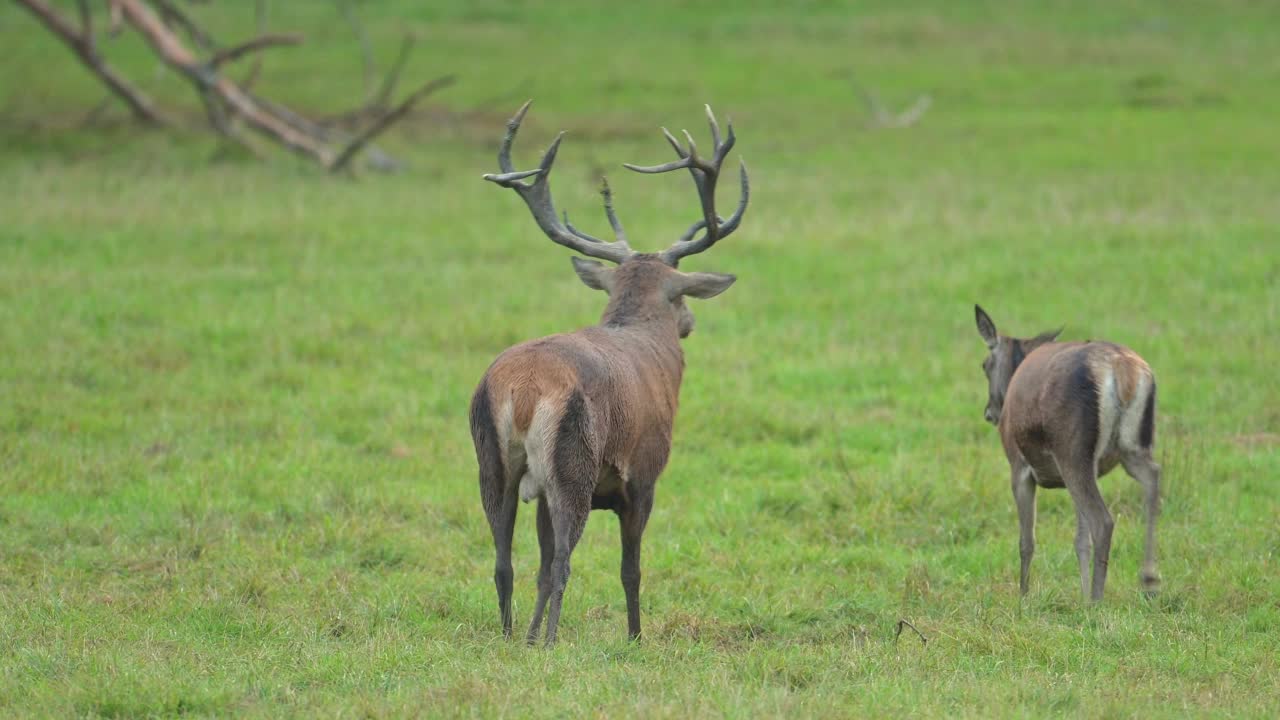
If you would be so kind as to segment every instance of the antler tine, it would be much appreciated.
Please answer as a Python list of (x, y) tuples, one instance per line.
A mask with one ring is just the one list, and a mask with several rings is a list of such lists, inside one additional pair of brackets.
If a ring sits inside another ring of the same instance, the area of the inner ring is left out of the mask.
[(612, 201), (613, 197), (611, 188), (608, 183), (607, 177), (601, 177), (601, 193), (606, 214), (616, 238), (620, 241), (626, 242), (625, 233), (621, 223), (615, 212)]
[[(736, 230), (745, 212), (749, 199), (750, 189), (746, 166), (744, 161), (740, 161), (740, 199), (738, 205), (733, 214), (727, 221), (722, 218), (718, 218), (720, 225), (720, 233), (722, 237)], [(696, 233), (704, 229), (707, 225), (706, 219), (701, 219), (690, 226), (678, 240), (677, 245), (687, 242), (693, 238)]]
[(661, 130), (666, 139), (676, 152), (679, 157), (683, 159), (683, 158), (687, 157), (687, 154), (680, 145), (676, 138), (664, 127)]
[[(602, 184), (600, 192), (602, 196), (606, 214), (616, 238), (620, 241), (625, 242), (626, 236), (620, 221), (615, 212), (612, 202), (612, 191), (605, 176), (601, 178)], [(579, 230), (569, 222), (567, 211), (563, 215), (565, 226), (573, 233), (585, 239), (599, 243), (603, 241)]]
[(553, 241), (587, 256), (619, 263), (635, 254), (627, 244), (612, 208), (611, 196), (606, 195), (606, 212), (618, 235), (617, 242), (605, 242), (577, 230), (568, 221), (566, 212), (563, 223), (558, 217), (550, 191), (549, 177), (564, 134), (560, 133), (547, 148), (536, 170), (516, 171), (510, 159), (511, 148), (522, 121), (531, 104), (531, 100), (524, 104), (508, 122), (506, 132), (499, 150), (498, 163), (502, 173), (483, 175), (484, 179), (516, 191), (528, 207), (539, 228)]
[[(654, 166), (623, 165), (629, 169), (646, 174), (658, 174), (680, 169), (688, 169), (696, 187), (702, 208), (703, 218), (689, 227), (675, 244), (662, 253), (663, 260), (674, 267), (681, 258), (704, 251), (737, 229), (745, 213), (750, 193), (749, 180), (745, 163), (741, 163), (740, 172), (741, 196), (734, 214), (727, 220), (720, 217), (715, 211), (715, 191), (722, 164), (736, 142), (736, 135), (731, 121), (727, 123), (727, 134), (722, 136), (719, 124), (710, 106), (706, 104), (705, 111), (714, 147), (710, 160), (699, 155), (695, 141), (689, 131), (683, 131), (688, 146), (683, 146), (663, 127), (663, 135), (675, 150), (680, 159)], [(696, 240), (691, 239), (700, 232), (704, 233)]]
[(563, 224), (567, 230), (578, 237), (584, 240), (595, 243), (604, 243), (604, 241), (580, 230), (571, 223), (568, 216), (567, 211), (562, 211)]
[(718, 167), (736, 143), (736, 137), (733, 126), (732, 121), (727, 121), (727, 127), (728, 131), (725, 140), (722, 144), (718, 144), (714, 162)]
[(698, 154), (696, 144), (691, 134), (688, 130), (681, 130), (686, 139), (688, 147), (688, 159), (690, 160), (691, 166), (701, 168), (701, 159)]
[(713, 140), (713, 145), (718, 149), (721, 145), (721, 139), (720, 128), (709, 104), (704, 105)]
[(532, 98), (523, 104), (512, 118), (506, 123), (506, 131), (499, 151), (498, 160), (500, 169), (505, 173), (509, 174), (515, 172), (510, 157), (511, 149), (519, 128), (532, 102)]

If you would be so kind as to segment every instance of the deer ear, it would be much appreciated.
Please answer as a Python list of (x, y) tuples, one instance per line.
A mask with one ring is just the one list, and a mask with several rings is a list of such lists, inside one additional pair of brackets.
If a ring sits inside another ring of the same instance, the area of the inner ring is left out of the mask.
[(736, 280), (736, 276), (728, 274), (701, 272), (682, 273), (679, 294), (702, 299), (707, 299), (717, 296), (729, 288)]
[(987, 313), (979, 306), (975, 304), (975, 314), (977, 327), (980, 334), (989, 348), (994, 348), (998, 342), (998, 335), (995, 324)]
[(1028, 352), (1042, 345), (1055, 341), (1065, 328), (1061, 327), (1056, 330), (1046, 331), (1029, 340), (1023, 341), (1024, 352)]
[(599, 262), (591, 260), (585, 260), (575, 256), (571, 260), (575, 271), (584, 284), (590, 288), (610, 293), (612, 289), (614, 269), (610, 268)]

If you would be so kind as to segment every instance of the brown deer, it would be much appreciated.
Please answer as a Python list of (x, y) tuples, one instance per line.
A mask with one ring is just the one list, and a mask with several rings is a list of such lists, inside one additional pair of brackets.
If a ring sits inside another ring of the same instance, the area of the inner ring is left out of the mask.
[[(988, 314), (975, 304), (977, 329), (991, 351), (982, 364), (990, 386), (984, 419), (998, 427), (1011, 470), (1011, 482), (1020, 524), (1021, 594), (1028, 593), (1030, 563), (1034, 552), (1036, 487), (1068, 489), (1077, 513), (1076, 549), (1083, 595), (1095, 602), (1103, 598), (1114, 521), (1101, 497), (1097, 480), (1119, 464), (1144, 487), (1146, 523), (1145, 553), (1140, 578), (1144, 592), (1154, 593), (1161, 583), (1156, 566), (1155, 527), (1160, 505), (1160, 467), (1152, 458), (1155, 423), (1156, 382), (1148, 363), (1128, 348), (1107, 342), (1055, 342), (1061, 328), (1026, 340), (1000, 335)], [(1090, 580), (1090, 549), (1093, 565)]]
[(621, 579), (626, 598), (629, 638), (640, 637), (639, 587), (641, 538), (653, 504), (655, 484), (668, 459), (684, 364), (680, 340), (690, 335), (695, 321), (683, 298), (712, 298), (735, 282), (734, 275), (679, 272), (680, 259), (706, 250), (737, 229), (748, 203), (749, 187), (745, 163), (740, 169), (741, 197), (735, 213), (725, 221), (715, 210), (715, 189), (723, 161), (736, 142), (731, 122), (724, 139), (709, 106), (706, 110), (714, 145), (711, 158), (703, 158), (687, 131), (687, 149), (663, 128), (679, 159), (653, 167), (624, 166), (644, 174), (689, 169), (701, 201), (702, 215), (670, 248), (656, 255), (631, 251), (615, 212), (607, 181), (601, 186), (606, 214), (617, 240), (609, 243), (596, 238), (557, 218), (548, 180), (563, 132), (550, 145), (536, 170), (515, 171), (510, 158), (512, 144), (529, 106), (527, 102), (509, 122), (498, 156), (501, 173), (484, 175), (485, 179), (515, 191), (523, 199), (540, 229), (553, 241), (584, 255), (618, 264), (615, 268), (573, 256), (574, 270), (588, 287), (606, 292), (610, 299), (597, 326), (521, 343), (501, 353), (486, 372), (472, 398), (469, 418), (478, 461), (482, 502), (496, 546), (495, 580), (504, 635), (512, 635), (512, 540), (518, 500), (538, 500), (536, 520), (541, 556), (536, 602), (526, 641), (536, 643), (544, 611), (547, 615), (546, 646), (554, 644), (573, 551), (592, 509), (613, 510), (621, 521)]

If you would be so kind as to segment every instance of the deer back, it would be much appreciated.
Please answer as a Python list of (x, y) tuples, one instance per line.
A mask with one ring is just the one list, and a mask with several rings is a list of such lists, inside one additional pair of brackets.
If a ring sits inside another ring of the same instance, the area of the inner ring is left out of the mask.
[(560, 431), (584, 434), (598, 461), (614, 466), (624, 477), (633, 465), (660, 472), (667, 458), (683, 369), (683, 354), (674, 330), (661, 334), (628, 327), (595, 326), (569, 334), (555, 335), (519, 344), (502, 353), (488, 370), (476, 393), (489, 403), (500, 446), (510, 473), (516, 473), (523, 458), (540, 481), (546, 478)]
[(1153, 429), (1154, 377), (1148, 364), (1132, 350), (1110, 342), (1088, 342), (1047, 343), (1028, 354), (1018, 367), (1009, 384), (999, 429), (1007, 451), (1017, 451), (1038, 466), (1035, 458), (1051, 452), (1057, 463), (1088, 460), (1100, 464), (1099, 475), (1114, 465), (1117, 449), (1121, 444), (1130, 443), (1151, 446)]

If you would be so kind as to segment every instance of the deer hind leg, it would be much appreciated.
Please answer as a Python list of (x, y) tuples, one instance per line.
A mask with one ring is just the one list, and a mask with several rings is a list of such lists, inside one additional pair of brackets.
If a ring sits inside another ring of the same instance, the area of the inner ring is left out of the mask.
[(549, 508), (554, 538), (553, 558), (549, 570), (549, 591), (545, 645), (550, 648), (556, 641), (563, 598), (570, 574), (570, 557), (583, 532), (590, 509), (590, 489), (585, 494), (573, 493), (554, 493), (558, 496)]
[(1141, 414), (1136, 413), (1134, 408), (1127, 414), (1121, 435), (1123, 465), (1127, 473), (1142, 485), (1144, 492), (1144, 505), (1146, 524), (1144, 559), (1140, 576), (1141, 588), (1149, 595), (1158, 591), (1161, 583), (1156, 561), (1156, 523), (1160, 513), (1161, 495), (1161, 468), (1152, 457), (1154, 434), (1155, 388), (1153, 381)]
[(529, 645), (535, 644), (538, 638), (547, 603), (552, 591), (552, 578), (551, 571), (555, 553), (555, 538), (548, 503), (544, 496), (537, 503), (537, 531), (541, 556), (540, 568), (537, 583), (537, 597), (532, 619), (525, 639)]
[[(1078, 522), (1076, 544), (1078, 559), (1080, 564), (1082, 591), (1093, 603), (1102, 600), (1106, 580), (1114, 521), (1106, 506), (1098, 488), (1096, 468), (1090, 459), (1075, 463), (1073, 468), (1063, 468), (1065, 484), (1071, 495), (1076, 509)], [(1089, 557), (1088, 544), (1092, 544), (1092, 577), (1089, 583), (1088, 563)]]
[(1160, 494), (1161, 468), (1151, 457), (1149, 453), (1126, 455), (1122, 460), (1126, 472), (1142, 485), (1144, 493), (1144, 506), (1146, 525), (1144, 549), (1144, 559), (1140, 575), (1140, 580), (1143, 591), (1152, 595), (1160, 589), (1161, 578), (1157, 568), (1156, 555), (1156, 525), (1160, 510)]
[(505, 464), (499, 432), (495, 424), (486, 386), (482, 384), (473, 398), (471, 410), (471, 425), (479, 466), (479, 483), (483, 508), (493, 536), (496, 556), (494, 578), (504, 636), (510, 637), (512, 633), (512, 606), (513, 572), (511, 558), (513, 535), (518, 504), (515, 484), (510, 482), (504, 468)]
[(574, 392), (567, 400), (554, 437), (554, 446), (551, 451), (551, 472), (545, 492), (554, 540), (554, 549), (550, 569), (550, 591), (547, 614), (546, 645), (550, 648), (556, 640), (563, 598), (570, 573), (570, 557), (583, 532), (591, 508), (592, 496), (600, 471), (600, 455), (595, 437), (591, 409), (581, 392)]
[(1012, 489), (1016, 503), (1019, 522), (1020, 536), (1019, 548), (1020, 554), (1020, 593), (1025, 596), (1029, 590), (1030, 568), (1035, 549), (1036, 497), (1036, 484), (1030, 467), (1023, 464), (1012, 466)]
[(496, 553), (494, 578), (497, 594), (504, 636), (511, 637), (513, 620), (512, 611), (513, 571), (511, 558), (514, 528), (518, 505), (516, 493), (504, 490), (500, 493), (484, 494), (484, 507), (494, 540)]

